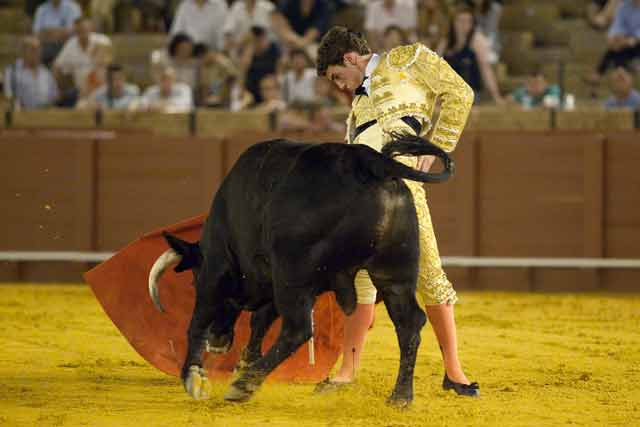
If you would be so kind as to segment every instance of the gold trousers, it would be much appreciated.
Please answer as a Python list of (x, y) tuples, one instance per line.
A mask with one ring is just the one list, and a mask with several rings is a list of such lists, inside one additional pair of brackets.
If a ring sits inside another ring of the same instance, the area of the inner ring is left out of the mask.
[[(422, 308), (426, 305), (455, 304), (457, 300), (457, 296), (442, 267), (436, 240), (426, 198), (426, 193), (422, 184), (414, 181), (404, 180), (413, 197), (419, 228), (419, 271), (416, 292), (416, 298)], [(358, 304), (371, 304), (375, 302), (376, 296), (376, 290), (366, 270), (359, 270), (355, 279), (355, 286)], [(416, 167), (416, 158), (411, 158), (406, 161), (402, 158), (396, 158), (412, 167)]]

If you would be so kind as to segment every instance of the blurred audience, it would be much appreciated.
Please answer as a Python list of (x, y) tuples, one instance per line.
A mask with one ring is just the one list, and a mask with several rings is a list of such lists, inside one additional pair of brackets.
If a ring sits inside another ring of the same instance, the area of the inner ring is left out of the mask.
[(94, 28), (103, 33), (111, 33), (115, 30), (114, 11), (119, 0), (90, 0), (89, 7), (90, 15), (94, 24)]
[(274, 113), (278, 115), (277, 126), (279, 130), (286, 130), (303, 131), (309, 129), (309, 121), (303, 115), (298, 112), (287, 109), (287, 104), (282, 97), (282, 89), (275, 75), (268, 75), (261, 79), (259, 83), (260, 97), (262, 101), (254, 105), (253, 111), (270, 114)]
[(633, 88), (633, 77), (627, 70), (621, 67), (619, 67), (610, 73), (609, 80), (610, 89), (613, 94), (604, 102), (604, 107), (609, 110), (625, 108), (640, 112), (640, 93)]
[(616, 12), (623, 0), (591, 0), (587, 6), (587, 20), (592, 27), (598, 30), (607, 30), (613, 21)]
[(475, 14), (477, 28), (487, 39), (489, 43), (489, 61), (492, 65), (498, 62), (500, 49), (499, 32), (499, 25), (502, 14), (503, 5), (499, 2), (495, 0), (467, 0), (472, 8)]
[(138, 111), (147, 111), (169, 113), (183, 113), (191, 111), (193, 107), (193, 101), (192, 90), (188, 85), (176, 81), (176, 72), (172, 67), (168, 66), (162, 70), (158, 84), (152, 86), (147, 89), (137, 103), (131, 104), (131, 109)]
[(436, 51), (440, 45), (445, 41), (449, 30), (449, 20), (448, 7), (444, 0), (417, 0), (417, 35), (420, 41), (432, 50)]
[(387, 52), (394, 48), (408, 43), (408, 39), (406, 34), (404, 30), (397, 26), (393, 25), (388, 27), (384, 31), (382, 45), (382, 50)]
[(329, 107), (319, 104), (313, 104), (309, 106), (309, 125), (308, 130), (316, 132), (335, 132), (344, 135), (346, 132), (346, 124), (342, 121), (337, 120), (333, 118)]
[(556, 84), (550, 84), (547, 80), (541, 68), (538, 68), (528, 77), (524, 85), (518, 88), (512, 93), (511, 98), (523, 108), (526, 109), (542, 107), (547, 108), (558, 108), (561, 103), (561, 88)]
[(272, 30), (271, 19), (272, 14), (275, 10), (275, 6), (272, 2), (265, 0), (236, 0), (231, 7), (223, 31), (225, 43), (224, 50), (233, 58), (237, 57), (245, 45), (250, 42), (251, 34), (251, 28), (255, 26), (260, 27), (265, 29), (270, 40), (275, 40), (275, 35)]
[(473, 89), (476, 95), (475, 102), (482, 101), (482, 92), (485, 87), (496, 104), (503, 104), (504, 100), (500, 94), (496, 78), (489, 60), (490, 50), (488, 40), (481, 32), (476, 30), (475, 18), (471, 9), (464, 7), (459, 7), (453, 15), (447, 42), (438, 50), (451, 66)]
[(74, 0), (48, 0), (37, 8), (33, 24), (33, 33), (38, 36), (41, 42), (42, 62), (48, 66), (58, 54), (67, 40), (72, 35), (74, 28), (74, 23), (83, 14), (80, 7)]
[(84, 98), (87, 97), (97, 89), (106, 83), (106, 78), (108, 66), (113, 62), (113, 49), (111, 43), (102, 40), (98, 40), (93, 47), (90, 54), (93, 62), (93, 67), (87, 75), (83, 85), (80, 89), (79, 94), (80, 98)]
[(182, 0), (177, 9), (176, 14), (170, 32), (171, 36), (179, 33), (183, 33), (191, 37), (195, 44), (201, 44), (206, 46), (211, 50), (221, 50), (224, 46), (223, 30), (228, 14), (228, 7), (226, 1), (222, 0)]
[(416, 0), (374, 0), (366, 4), (364, 28), (367, 34), (367, 39), (373, 50), (380, 50), (383, 46), (383, 35), (385, 30), (391, 26), (396, 26), (404, 30), (408, 37), (411, 41), (415, 40), (417, 27), (417, 17)]
[(635, 60), (640, 58), (640, 0), (624, 0), (624, 2), (619, 6), (615, 15), (614, 20), (608, 32), (608, 49), (601, 61), (596, 72), (587, 78), (587, 81), (591, 83), (598, 83), (607, 70), (614, 67), (628, 67)]
[(260, 82), (265, 76), (275, 74), (278, 66), (278, 62), (281, 56), (281, 51), (274, 41), (269, 40), (266, 30), (262, 27), (252, 27), (252, 32), (251, 43), (246, 46), (242, 55), (240, 66), (241, 71), (245, 77), (245, 83), (246, 89), (253, 95), (255, 103), (260, 103), (263, 101), (260, 89)]
[(278, 9), (272, 16), (272, 20), (273, 28), (282, 43), (288, 48), (294, 48), (305, 49), (311, 58), (315, 58), (315, 50), (320, 37), (328, 30), (332, 16), (331, 15), (329, 5), (327, 0), (282, 0)]
[(102, 110), (126, 110), (131, 107), (140, 95), (140, 91), (138, 86), (127, 82), (125, 72), (123, 66), (119, 64), (110, 64), (107, 69), (106, 79), (105, 83), (93, 92), (88, 99), (79, 102), (77, 108), (83, 109)]
[(194, 43), (190, 36), (184, 33), (176, 33), (171, 38), (168, 46), (166, 50), (160, 50), (152, 53), (152, 75), (156, 81), (159, 75), (167, 66), (170, 66), (176, 71), (176, 81), (189, 85), (192, 89), (196, 87), (198, 68), (198, 62), (194, 55)]
[(198, 100), (197, 104), (208, 107), (230, 107), (231, 101), (231, 91), (233, 84), (237, 79), (239, 72), (238, 67), (227, 56), (222, 53), (216, 52), (211, 52), (204, 57), (200, 68), (198, 90)]
[(316, 78), (316, 72), (315, 68), (304, 50), (299, 49), (295, 49), (290, 52), (290, 70), (284, 74), (282, 87), (284, 100), (288, 103), (298, 102), (299, 103), (312, 103), (315, 98), (315, 92), (314, 87)]
[(41, 47), (39, 39), (33, 36), (27, 36), (22, 41), (21, 51), (22, 56), (13, 64), (7, 67), (4, 74), (4, 95), (11, 100), (14, 108), (27, 110), (51, 107), (57, 102), (59, 93), (57, 84), (52, 74), (41, 62)]
[[(64, 75), (71, 75), (73, 80), (73, 87), (66, 91), (63, 96), (63, 106), (73, 107), (79, 95), (85, 93), (84, 89), (87, 85), (88, 77), (95, 68), (97, 64), (96, 60), (102, 53), (96, 46), (112, 45), (110, 39), (106, 36), (102, 34), (94, 33), (92, 23), (89, 18), (78, 18), (75, 23), (75, 35), (66, 42), (63, 48), (55, 60), (53, 65), (54, 73), (59, 83), (64, 82)], [(99, 51), (97, 56), (95, 51)]]

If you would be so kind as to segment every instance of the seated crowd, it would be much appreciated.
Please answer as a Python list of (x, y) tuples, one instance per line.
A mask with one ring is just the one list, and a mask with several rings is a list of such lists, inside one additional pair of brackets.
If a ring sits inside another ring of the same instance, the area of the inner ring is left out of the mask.
[[(181, 0), (173, 14), (165, 1), (135, 2), (153, 31), (168, 30), (166, 47), (149, 53), (149, 80), (155, 83), (144, 89), (128, 81), (128, 64), (114, 61), (118, 56), (107, 33), (95, 32), (94, 27), (110, 33), (117, 26), (117, 0), (91, 0), (89, 17), (83, 17), (81, 7), (73, 0), (45, 0), (33, 13), (32, 34), (23, 37), (19, 57), (4, 73), (4, 94), (15, 108), (29, 109), (59, 107), (94, 110), (111, 109), (134, 111), (187, 112), (195, 108), (222, 108), (234, 111), (249, 109), (280, 114), (282, 127), (294, 129), (341, 130), (343, 125), (332, 118), (331, 108), (350, 105), (351, 94), (342, 92), (324, 78), (316, 77), (314, 59), (318, 41), (332, 24), (334, 15), (345, 8), (362, 8), (363, 26), (373, 51), (385, 51), (406, 43), (421, 42), (445, 58), (476, 92), (476, 103), (515, 104), (523, 108), (558, 108), (563, 102), (560, 86), (547, 81), (541, 68), (530, 73), (524, 84), (509, 95), (500, 92), (495, 72), (501, 49), (499, 26), (503, 5), (500, 0), (378, 0), (365, 2), (357, 0), (330, 1), (326, 0), (273, 1), (261, 0)], [(589, 8), (588, 18), (593, 27), (608, 28), (609, 48), (592, 80), (597, 81), (609, 70), (612, 96), (606, 103), (607, 108), (640, 108), (639, 95), (633, 88), (634, 65), (640, 54), (640, 0), (593, 1)]]

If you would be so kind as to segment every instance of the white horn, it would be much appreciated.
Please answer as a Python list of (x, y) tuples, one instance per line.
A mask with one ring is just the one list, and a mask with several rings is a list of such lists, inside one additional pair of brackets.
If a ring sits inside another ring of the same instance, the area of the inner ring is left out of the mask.
[(157, 286), (159, 280), (163, 274), (167, 267), (180, 262), (183, 257), (172, 249), (168, 249), (156, 260), (151, 269), (149, 276), (149, 293), (154, 304), (159, 311), (163, 312), (165, 311), (161, 303)]

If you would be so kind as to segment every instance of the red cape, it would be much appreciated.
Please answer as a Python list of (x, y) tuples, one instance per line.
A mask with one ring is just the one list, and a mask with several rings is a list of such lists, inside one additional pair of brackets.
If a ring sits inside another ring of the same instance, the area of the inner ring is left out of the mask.
[[(193, 277), (191, 272), (175, 273), (171, 268), (166, 271), (159, 285), (159, 294), (167, 312), (161, 313), (154, 307), (148, 292), (148, 274), (154, 262), (168, 247), (160, 232), (167, 231), (187, 241), (199, 241), (203, 223), (206, 217), (201, 215), (150, 233), (131, 243), (112, 257), (86, 273), (84, 277), (107, 314), (136, 351), (151, 364), (165, 373), (178, 376), (186, 355), (187, 345), (186, 333), (191, 317), (195, 300), (195, 292), (192, 283)], [(314, 312), (315, 365), (309, 364), (307, 343), (276, 369), (268, 378), (286, 381), (318, 381), (326, 377), (341, 352), (343, 329), (343, 315), (335, 300), (333, 293), (327, 293), (318, 298)], [(244, 312), (236, 323), (234, 343), (230, 352), (223, 355), (204, 354), (204, 366), (212, 378), (229, 376), (249, 338), (249, 314)], [(270, 329), (263, 343), (263, 352), (272, 345), (280, 330), (279, 318)]]

